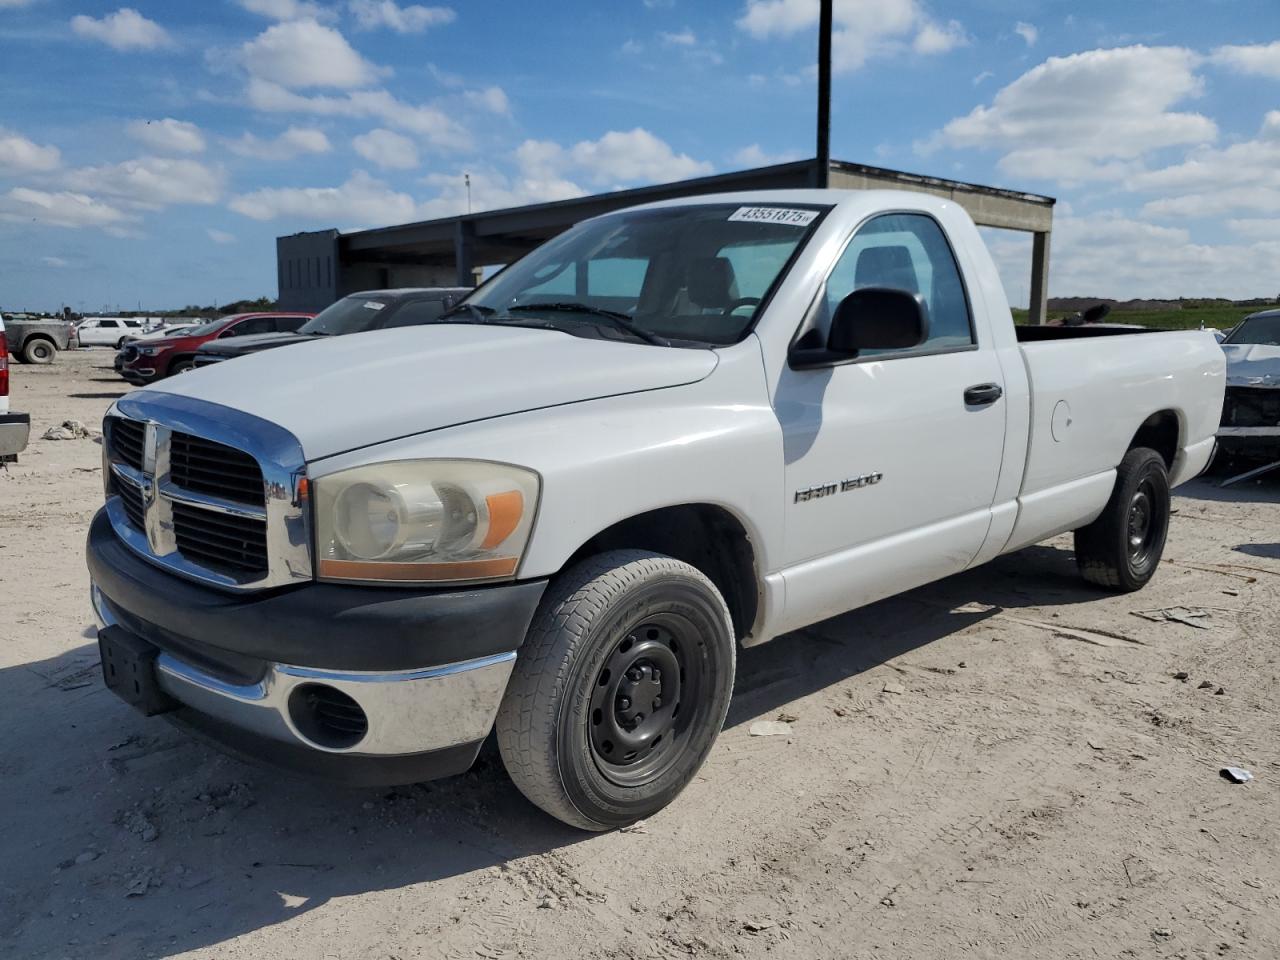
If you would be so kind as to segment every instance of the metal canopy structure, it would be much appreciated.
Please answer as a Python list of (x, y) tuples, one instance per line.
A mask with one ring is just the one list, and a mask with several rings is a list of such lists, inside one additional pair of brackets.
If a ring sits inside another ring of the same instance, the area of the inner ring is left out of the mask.
[(571, 199), (340, 234), (334, 230), (295, 234), (277, 239), (280, 309), (318, 311), (340, 297), (359, 290), (400, 286), (473, 286), (476, 266), (509, 263), (584, 219), (642, 203), (728, 191), (803, 188), (825, 184), (838, 189), (903, 189), (943, 196), (965, 208), (979, 225), (1033, 233), (1031, 276), (1031, 323), (1043, 323), (1046, 315), (1048, 262), (1054, 198), (845, 162), (813, 159)]

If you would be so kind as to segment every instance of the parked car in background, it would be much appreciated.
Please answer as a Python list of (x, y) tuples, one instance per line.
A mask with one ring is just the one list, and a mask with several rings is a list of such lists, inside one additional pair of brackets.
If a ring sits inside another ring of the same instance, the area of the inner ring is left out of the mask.
[(125, 350), (129, 344), (143, 342), (184, 335), (195, 329), (201, 323), (193, 322), (161, 327), (140, 335), (125, 337), (125, 345), (118, 350), (115, 356), (113, 365), (116, 372), (120, 373), (123, 368)]
[(197, 351), (195, 365), (200, 367), (261, 351), (331, 336), (430, 323), (474, 291), (470, 288), (404, 288), (358, 292), (337, 301), (309, 320), (294, 333), (278, 333), (211, 341)]
[(1224, 355), (1208, 333), (1015, 326), (996, 266), (969, 214), (949, 199), (897, 191), (792, 190), (685, 197), (585, 220), (498, 274), (437, 323), (309, 343), (209, 368), (117, 399), (104, 420), (106, 503), (91, 523), (87, 548), (105, 684), (146, 715), (162, 713), (241, 752), (360, 783), (408, 783), (467, 769), (492, 731), (513, 783), (546, 812), (587, 831), (620, 827), (658, 812), (696, 776), (727, 716), (738, 645), (755, 645), (1072, 530), (1081, 577), (1106, 591), (1137, 591), (1157, 572), (1171, 518), (1171, 488), (1201, 473), (1212, 453), (1223, 393)]
[(142, 385), (193, 369), (195, 354), (202, 345), (216, 339), (294, 331), (314, 315), (309, 313), (276, 312), (238, 314), (203, 324), (174, 336), (166, 336), (155, 340), (127, 344), (122, 351), (120, 373), (130, 383)]
[(77, 330), (72, 323), (61, 320), (29, 319), (16, 319), (11, 317), (6, 321), (9, 353), (13, 357), (25, 363), (42, 364), (51, 362), (61, 350), (74, 349), (79, 346)]
[(117, 348), (123, 346), (127, 337), (140, 335), (149, 329), (146, 318), (120, 318), (90, 317), (83, 320), (76, 326), (81, 346), (109, 346)]
[(12, 412), (10, 408), (10, 381), (9, 356), (4, 319), (0, 316), (0, 464), (13, 461), (26, 447), (28, 442), (30, 423), (29, 414)]
[(1226, 336), (1220, 344), (1227, 361), (1227, 386), (1218, 439), (1224, 453), (1255, 459), (1280, 460), (1280, 310), (1270, 310), (1249, 315)]

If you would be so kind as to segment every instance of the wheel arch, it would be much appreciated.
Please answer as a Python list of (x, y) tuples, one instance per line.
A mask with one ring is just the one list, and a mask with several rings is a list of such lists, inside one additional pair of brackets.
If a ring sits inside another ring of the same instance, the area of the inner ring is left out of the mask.
[(1171, 473), (1181, 447), (1181, 438), (1184, 432), (1182, 418), (1176, 409), (1165, 409), (1151, 414), (1139, 427), (1132, 438), (1126, 451), (1141, 447), (1150, 448), (1160, 454)]
[(699, 502), (673, 505), (652, 509), (617, 521), (585, 540), (565, 562), (564, 569), (584, 558), (607, 550), (633, 548), (665, 554), (696, 567), (717, 587), (729, 608), (736, 636), (740, 641), (751, 635), (763, 610), (761, 577), (756, 550), (746, 524), (732, 511), (721, 505)]

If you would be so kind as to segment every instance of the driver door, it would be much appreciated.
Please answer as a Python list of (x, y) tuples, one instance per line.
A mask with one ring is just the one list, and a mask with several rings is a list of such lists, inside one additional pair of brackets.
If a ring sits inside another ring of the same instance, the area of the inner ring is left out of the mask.
[(855, 358), (818, 369), (784, 370), (774, 404), (784, 432), (786, 494), (785, 547), (787, 606), (814, 612), (811, 622), (965, 569), (986, 537), (1001, 463), (1005, 428), (1005, 402), (1001, 399), (977, 406), (966, 403), (966, 389), (981, 384), (1003, 384), (995, 353), (978, 342), (961, 273), (940, 225), (924, 214), (895, 214), (871, 219), (858, 230), (827, 280), (819, 328), (824, 338), (835, 306), (855, 288), (890, 287), (921, 294), (931, 323), (926, 342), (912, 349), (865, 351)]

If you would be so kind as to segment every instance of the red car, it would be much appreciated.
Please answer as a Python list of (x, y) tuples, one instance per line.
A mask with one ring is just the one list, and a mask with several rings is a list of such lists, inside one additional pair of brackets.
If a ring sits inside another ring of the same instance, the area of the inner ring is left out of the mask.
[(262, 312), (237, 314), (209, 322), (176, 336), (127, 344), (121, 351), (120, 374), (133, 385), (144, 385), (174, 374), (184, 373), (192, 369), (194, 356), (198, 348), (207, 342), (217, 339), (259, 334), (295, 331), (314, 314), (286, 312)]

